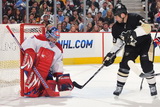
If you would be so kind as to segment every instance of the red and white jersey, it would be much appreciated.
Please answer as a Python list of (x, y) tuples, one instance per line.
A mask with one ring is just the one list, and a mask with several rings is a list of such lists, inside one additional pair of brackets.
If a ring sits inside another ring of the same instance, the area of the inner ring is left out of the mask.
[(22, 44), (23, 49), (25, 50), (31, 48), (37, 53), (41, 47), (43, 47), (51, 50), (54, 51), (55, 55), (51, 66), (50, 71), (54, 73), (63, 73), (64, 69), (63, 71), (63, 50), (60, 44), (58, 43), (57, 42), (54, 46), (50, 46), (49, 42), (46, 38), (45, 35), (39, 34), (41, 35), (35, 35), (31, 37), (26, 39)]

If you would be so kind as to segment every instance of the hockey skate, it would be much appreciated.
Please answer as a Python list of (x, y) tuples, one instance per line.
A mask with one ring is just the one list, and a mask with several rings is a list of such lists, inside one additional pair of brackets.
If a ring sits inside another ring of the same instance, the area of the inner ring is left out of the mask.
[(150, 91), (151, 96), (156, 96), (157, 94), (157, 92), (156, 85), (149, 85)]
[(115, 91), (113, 93), (114, 95), (119, 96), (121, 94), (123, 87), (121, 86), (117, 86)]

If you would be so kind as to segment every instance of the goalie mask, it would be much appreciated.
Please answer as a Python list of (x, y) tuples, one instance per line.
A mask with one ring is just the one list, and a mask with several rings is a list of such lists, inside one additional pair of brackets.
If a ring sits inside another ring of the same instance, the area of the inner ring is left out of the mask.
[(52, 37), (56, 39), (59, 39), (60, 38), (60, 34), (57, 28), (56, 27), (53, 27), (49, 28), (46, 32), (46, 37), (48, 40), (51, 36)]
[(118, 16), (116, 15), (120, 16), (121, 14), (122, 13), (127, 14), (127, 8), (125, 7), (126, 6), (121, 3), (118, 3), (118, 5), (117, 3), (113, 9), (113, 12), (114, 16)]
[(52, 47), (56, 46), (55, 45), (55, 44), (60, 37), (60, 34), (57, 28), (56, 27), (53, 27), (49, 28), (46, 32), (46, 36), (45, 34), (46, 37), (49, 41), (49, 45)]

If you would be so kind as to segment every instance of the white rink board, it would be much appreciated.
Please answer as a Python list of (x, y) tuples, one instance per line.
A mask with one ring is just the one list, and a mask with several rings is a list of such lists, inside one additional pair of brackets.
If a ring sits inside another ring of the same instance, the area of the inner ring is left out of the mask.
[(70, 58), (87, 57), (100, 57), (102, 54), (102, 34), (100, 33), (61, 33), (61, 37), (59, 41), (59, 42), (62, 46), (64, 51), (64, 58)]

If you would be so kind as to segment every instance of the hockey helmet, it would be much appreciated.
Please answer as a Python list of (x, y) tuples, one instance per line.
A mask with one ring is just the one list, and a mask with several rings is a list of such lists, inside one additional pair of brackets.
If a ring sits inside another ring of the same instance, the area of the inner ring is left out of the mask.
[(46, 38), (52, 37), (56, 39), (59, 39), (60, 38), (60, 34), (57, 28), (56, 27), (53, 27), (49, 28), (46, 32)]
[(121, 3), (119, 3), (114, 6), (113, 11), (114, 16), (118, 15), (119, 17), (121, 14), (122, 13), (127, 14), (127, 8), (125, 7), (126, 6)]

